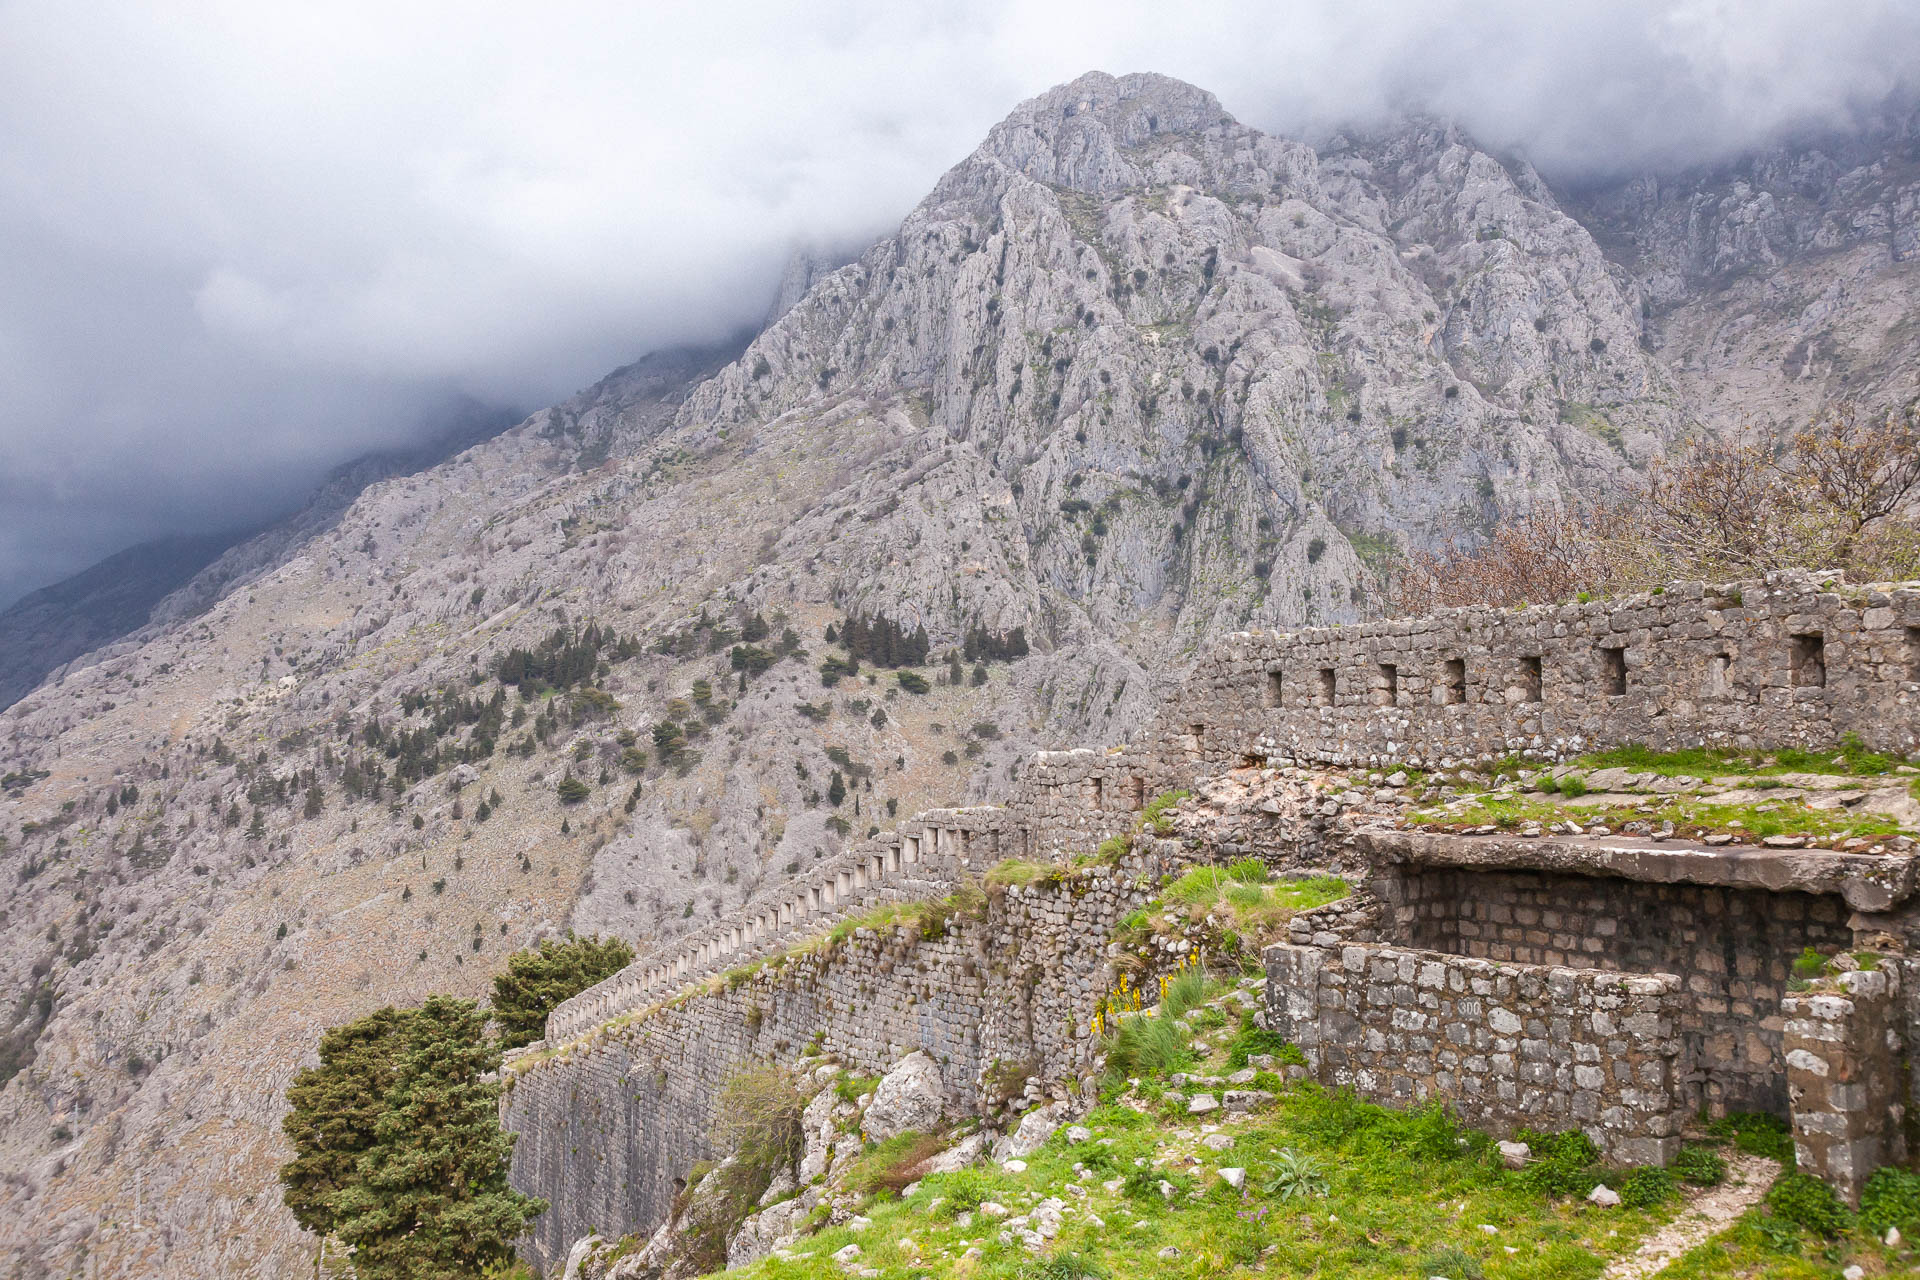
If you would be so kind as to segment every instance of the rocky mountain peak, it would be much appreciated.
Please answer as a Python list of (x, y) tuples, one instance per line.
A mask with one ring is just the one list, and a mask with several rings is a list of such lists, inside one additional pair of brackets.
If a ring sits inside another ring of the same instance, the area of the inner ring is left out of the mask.
[(1116, 193), (1142, 185), (1142, 170), (1127, 152), (1147, 146), (1156, 138), (1176, 134), (1196, 134), (1237, 124), (1212, 94), (1172, 77), (1144, 72), (1116, 77), (1103, 72), (1091, 72), (1021, 104), (991, 131), (972, 159), (999, 163), (1036, 181), (1097, 195)]

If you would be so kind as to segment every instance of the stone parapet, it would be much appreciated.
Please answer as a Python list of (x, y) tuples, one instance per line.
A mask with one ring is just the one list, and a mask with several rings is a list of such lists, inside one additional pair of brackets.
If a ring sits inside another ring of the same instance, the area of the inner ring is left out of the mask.
[(1811, 990), (1787, 994), (1780, 1003), (1786, 1021), (1784, 1044), (1796, 1162), (1800, 1170), (1824, 1178), (1845, 1200), (1857, 1207), (1867, 1179), (1880, 1165), (1905, 1163), (1905, 1091), (1900, 1068), (1904, 1045), (1899, 1029), (1900, 967), (1891, 966), (1870, 971), (1851, 971), (1820, 982)]
[(1276, 944), (1265, 951), (1269, 1024), (1304, 1052), (1311, 1077), (1330, 1087), (1349, 1087), (1370, 1100), (1402, 1107), (1445, 1101), (1466, 1123), (1504, 1134), (1523, 1128), (1579, 1128), (1589, 1135), (1609, 1161), (1621, 1164), (1665, 1163), (1676, 1154), (1687, 1109), (1675, 1077), (1682, 1046), (1676, 1031), (1681, 980), (1670, 974), (1629, 975), (1590, 969), (1504, 964), (1428, 951), (1360, 944), (1329, 948)]

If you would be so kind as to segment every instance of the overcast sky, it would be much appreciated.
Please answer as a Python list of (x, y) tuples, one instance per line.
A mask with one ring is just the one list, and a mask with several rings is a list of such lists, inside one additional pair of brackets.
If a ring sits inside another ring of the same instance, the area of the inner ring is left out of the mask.
[(1087, 70), (1160, 70), (1211, 88), (1242, 121), (1281, 132), (1413, 104), (1455, 116), (1490, 145), (1526, 152), (1553, 179), (1717, 159), (1801, 123), (1841, 123), (1920, 62), (1920, 6), (1909, 0), (1636, 3), (1626, 0), (1319, 0), (1313, 3), (869, 3), (739, 4), (228, 3), (0, 0), (0, 604), (146, 536), (242, 525), (282, 512), (332, 463), (416, 433), (422, 417), (454, 393), (532, 410), (656, 345), (715, 338), (760, 316), (795, 240), (853, 246), (887, 230), (1018, 101)]

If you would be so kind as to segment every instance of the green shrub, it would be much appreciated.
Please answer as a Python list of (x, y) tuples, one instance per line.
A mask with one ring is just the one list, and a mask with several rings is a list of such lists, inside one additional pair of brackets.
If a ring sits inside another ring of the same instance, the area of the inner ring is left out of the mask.
[(516, 952), (508, 958), (506, 973), (495, 976), (492, 1015), (502, 1029), (501, 1042), (503, 1049), (519, 1048), (543, 1037), (547, 1015), (556, 1005), (624, 968), (634, 958), (631, 946), (617, 938), (577, 938), (569, 934), (564, 940), (544, 939), (538, 948)]
[(896, 673), (896, 679), (900, 687), (905, 691), (912, 694), (925, 694), (929, 692), (931, 687), (928, 681), (922, 676), (916, 672), (904, 670)]
[(989, 1174), (979, 1168), (965, 1168), (954, 1172), (932, 1175), (923, 1184), (944, 1199), (939, 1213), (948, 1217), (977, 1210), (980, 1205), (992, 1199), (996, 1191), (994, 1180)]
[(1783, 1119), (1763, 1113), (1735, 1112), (1715, 1120), (1706, 1127), (1710, 1135), (1721, 1140), (1732, 1140), (1739, 1151), (1772, 1159), (1792, 1168), (1795, 1157), (1790, 1129)]
[(1682, 1148), (1672, 1167), (1674, 1174), (1685, 1182), (1701, 1186), (1714, 1186), (1724, 1181), (1726, 1174), (1726, 1161), (1711, 1148), (1690, 1143)]
[(1229, 879), (1246, 884), (1258, 885), (1266, 883), (1270, 877), (1267, 867), (1261, 859), (1248, 857), (1235, 860), (1224, 869)]
[(1618, 1189), (1623, 1205), (1635, 1208), (1650, 1208), (1666, 1203), (1677, 1196), (1679, 1188), (1674, 1174), (1668, 1169), (1656, 1166), (1635, 1168), (1624, 1176)]
[(1587, 794), (1589, 789), (1584, 776), (1577, 774), (1567, 774), (1559, 780), (1559, 793), (1568, 798), (1576, 798)]
[(1851, 1214), (1825, 1182), (1808, 1174), (1792, 1171), (1779, 1179), (1766, 1195), (1765, 1202), (1775, 1217), (1794, 1224), (1825, 1238), (1834, 1238), (1847, 1230)]
[(1812, 980), (1821, 976), (1825, 970), (1827, 957), (1809, 945), (1801, 953), (1793, 962), (1792, 969), (1795, 976), (1808, 980)]
[(1462, 1149), (1460, 1128), (1450, 1110), (1444, 1102), (1436, 1100), (1428, 1104), (1394, 1116), (1398, 1122), (1390, 1139), (1394, 1146), (1418, 1160), (1429, 1162), (1448, 1160), (1457, 1157)]
[(1528, 1145), (1534, 1154), (1532, 1162), (1515, 1176), (1524, 1184), (1547, 1195), (1584, 1195), (1602, 1179), (1595, 1166), (1600, 1154), (1597, 1147), (1585, 1134), (1577, 1130), (1547, 1132), (1523, 1129), (1516, 1136), (1517, 1140)]
[(803, 1144), (801, 1118), (806, 1102), (800, 1091), (798, 1077), (792, 1070), (776, 1065), (762, 1065), (738, 1070), (723, 1083), (715, 1110), (714, 1145), (737, 1155), (742, 1166), (769, 1172), (797, 1161)]
[(1877, 1235), (1884, 1235), (1889, 1228), (1898, 1228), (1906, 1235), (1920, 1234), (1920, 1173), (1888, 1166), (1877, 1170), (1868, 1181), (1861, 1197), (1861, 1219)]

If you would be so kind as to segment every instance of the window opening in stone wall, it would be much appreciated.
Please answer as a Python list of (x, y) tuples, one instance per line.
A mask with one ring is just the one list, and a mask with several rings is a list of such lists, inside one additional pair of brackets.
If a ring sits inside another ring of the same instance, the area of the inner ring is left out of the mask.
[(1089, 797), (1091, 807), (1096, 810), (1104, 810), (1104, 780), (1097, 775), (1089, 779)]
[(1906, 628), (1906, 656), (1907, 680), (1920, 683), (1920, 627), (1911, 626)]
[(1524, 702), (1537, 703), (1543, 701), (1543, 677), (1542, 658), (1538, 655), (1523, 655), (1520, 660), (1521, 691)]
[(1334, 668), (1328, 667), (1319, 669), (1319, 694), (1316, 705), (1325, 707), (1334, 705), (1336, 694), (1336, 674)]
[(1709, 657), (1706, 676), (1705, 697), (1722, 699), (1731, 696), (1733, 688), (1731, 670), (1732, 660), (1730, 654), (1717, 654)]
[(1145, 800), (1145, 782), (1143, 777), (1134, 776), (1127, 779), (1126, 792), (1129, 811), (1139, 811), (1144, 808)]
[(1791, 636), (1790, 663), (1791, 684), (1796, 687), (1820, 687), (1826, 683), (1823, 636), (1819, 633), (1805, 633)]
[(1466, 700), (1466, 665), (1464, 659), (1456, 658), (1445, 660), (1442, 685), (1444, 705), (1457, 705), (1464, 704)]
[(1602, 691), (1609, 696), (1624, 695), (1627, 691), (1627, 672), (1624, 648), (1613, 647), (1600, 649)]
[(1392, 706), (1398, 702), (1398, 684), (1397, 667), (1391, 664), (1380, 664), (1375, 689), (1375, 700), (1377, 705)]
[(1282, 675), (1281, 670), (1275, 669), (1265, 673), (1263, 704), (1266, 708), (1273, 709), (1282, 707), (1283, 703), (1282, 696), (1283, 692)]
[(1191, 724), (1187, 736), (1187, 746), (1188, 754), (1193, 758), (1197, 759), (1202, 757), (1204, 753), (1204, 736), (1205, 726), (1201, 724)]

